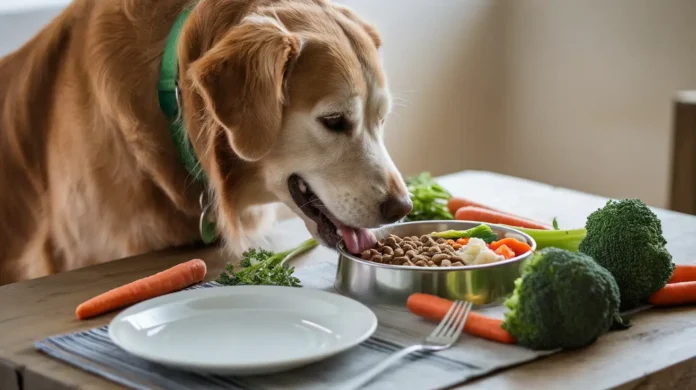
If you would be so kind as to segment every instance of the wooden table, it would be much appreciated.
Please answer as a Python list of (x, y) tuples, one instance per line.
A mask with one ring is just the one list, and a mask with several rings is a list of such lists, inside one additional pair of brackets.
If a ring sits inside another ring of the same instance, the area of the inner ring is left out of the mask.
[[(234, 259), (225, 258), (216, 248), (189, 248), (168, 251), (130, 258), (0, 288), (0, 389), (117, 389), (117, 385), (47, 357), (34, 350), (31, 343), (47, 336), (86, 329), (108, 323), (113, 316), (103, 316), (90, 321), (78, 322), (73, 315), (78, 303), (100, 292), (161, 270), (188, 259), (202, 257), (209, 265), (209, 279), (215, 278), (225, 263)], [(678, 389), (696, 388), (696, 307), (645, 312), (636, 317), (630, 330), (608, 334), (590, 347), (578, 351), (561, 353), (482, 378), (465, 385), (464, 389)], [(540, 220), (549, 220), (557, 216), (561, 227), (569, 228), (583, 225), (587, 214), (603, 205), (607, 199), (523, 180), (482, 172), (463, 172), (441, 178), (440, 182), (454, 193), (464, 195), (492, 206)], [(662, 221), (669, 248), (677, 263), (693, 262), (696, 257), (696, 217), (663, 210), (656, 210)], [(309, 236), (298, 218), (280, 223), (271, 249), (290, 248)], [(320, 248), (299, 260), (298, 268), (305, 262), (317, 262), (336, 256), (329, 249)]]

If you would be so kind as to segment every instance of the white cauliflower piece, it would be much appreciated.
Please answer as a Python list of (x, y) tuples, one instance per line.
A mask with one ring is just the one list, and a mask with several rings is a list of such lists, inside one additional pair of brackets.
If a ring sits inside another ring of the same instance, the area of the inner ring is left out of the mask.
[(504, 260), (503, 256), (497, 254), (487, 247), (486, 243), (482, 240), (478, 238), (471, 238), (466, 245), (459, 249), (456, 253), (462, 260), (464, 264), (469, 265), (487, 264), (497, 262)]

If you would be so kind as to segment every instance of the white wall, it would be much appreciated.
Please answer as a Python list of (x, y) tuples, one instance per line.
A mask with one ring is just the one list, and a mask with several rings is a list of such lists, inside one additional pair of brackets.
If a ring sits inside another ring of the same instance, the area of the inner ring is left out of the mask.
[(69, 0), (0, 0), (0, 57), (4, 56), (18, 48), (35, 34), (46, 24), (52, 19), (60, 13)]
[[(426, 170), (440, 174), (466, 169), (487, 169), (613, 197), (640, 197), (653, 206), (667, 206), (671, 136), (671, 99), (677, 90), (696, 88), (696, 0), (336, 0), (350, 6), (376, 25), (384, 38), (383, 57), (397, 106), (388, 123), (387, 143), (397, 165), (407, 175)], [(56, 13), (67, 0), (0, 0), (0, 56), (19, 46)], [(7, 14), (12, 5), (19, 5), (26, 12)], [(38, 8), (40, 1), (52, 5)]]

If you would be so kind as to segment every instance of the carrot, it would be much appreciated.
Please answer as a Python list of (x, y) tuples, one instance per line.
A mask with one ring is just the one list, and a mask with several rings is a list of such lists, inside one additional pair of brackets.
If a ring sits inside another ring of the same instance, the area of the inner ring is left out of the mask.
[(520, 255), (525, 253), (531, 251), (531, 247), (527, 244), (523, 242), (517, 240), (513, 238), (505, 238), (500, 240), (492, 242), (490, 245), (490, 248), (495, 251), (502, 246), (506, 246), (512, 250), (516, 255)]
[(460, 249), (462, 246), (462, 245), (457, 243), (453, 240), (449, 239), (448, 241), (447, 239), (447, 244), (451, 246), (456, 250)]
[(649, 303), (656, 306), (673, 306), (687, 304), (692, 304), (696, 303), (696, 281), (692, 281), (690, 282), (684, 282), (667, 284), (667, 285), (652, 295), (649, 299)]
[[(501, 327), (502, 320), (491, 318), (475, 312), (471, 311), (464, 327), (464, 331), (470, 334), (493, 341), (508, 344), (513, 344), (517, 342), (508, 332)], [(445, 316), (452, 304), (452, 301), (429, 294), (415, 293), (410, 295), (407, 301), (407, 308), (415, 315), (435, 321), (441, 321)]]
[(466, 206), (457, 210), (455, 217), (456, 220), (465, 220), (472, 221), (495, 224), (500, 224), (509, 225), (515, 227), (549, 230), (549, 226), (543, 224), (510, 214), (474, 206)]
[(81, 320), (96, 316), (119, 308), (137, 303), (148, 299), (182, 289), (203, 280), (207, 271), (206, 263), (198, 258), (177, 265), (153, 275), (143, 278), (105, 292), (82, 303), (76, 309), (76, 317)]
[(696, 265), (677, 264), (670, 279), (667, 283), (672, 283), (687, 282), (696, 281)]
[(495, 253), (502, 256), (506, 259), (510, 259), (515, 257), (516, 256), (515, 252), (506, 245), (502, 244), (503, 245), (499, 245), (497, 249), (495, 249)]
[(480, 203), (475, 202), (465, 198), (459, 197), (453, 197), (448, 200), (448, 209), (453, 216), (460, 208), (469, 206), (473, 206), (489, 210), (495, 211), (499, 211), (487, 206)]
[(460, 238), (456, 240), (456, 243), (463, 246), (468, 244), (469, 240), (469, 238)]

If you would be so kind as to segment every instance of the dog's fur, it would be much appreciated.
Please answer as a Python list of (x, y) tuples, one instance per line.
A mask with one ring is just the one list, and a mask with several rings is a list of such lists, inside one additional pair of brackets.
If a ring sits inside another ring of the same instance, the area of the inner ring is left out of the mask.
[[(190, 179), (176, 152), (167, 120), (158, 107), (157, 84), (164, 45), (175, 18), (192, 0), (76, 0), (22, 48), (0, 60), (0, 284), (27, 279), (198, 240), (199, 196), (204, 189)], [(316, 224), (304, 216), (288, 195), (287, 177), (299, 171), (334, 215), (350, 226), (373, 227), (383, 222), (378, 209), (385, 196), (406, 196), (405, 186), (382, 143), (382, 123), (390, 109), (390, 99), (378, 52), (381, 40), (377, 32), (349, 9), (320, 0), (199, 0), (183, 28), (178, 48), (183, 116), (194, 149), (210, 181), (209, 190), (223, 237), (235, 249), (246, 248), (247, 237), (266, 228), (273, 217), (269, 203), (281, 200), (304, 218), (310, 232), (316, 235)], [(335, 134), (324, 129), (316, 119), (320, 114), (337, 111), (345, 112), (355, 124), (350, 134)]]

